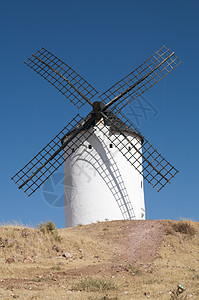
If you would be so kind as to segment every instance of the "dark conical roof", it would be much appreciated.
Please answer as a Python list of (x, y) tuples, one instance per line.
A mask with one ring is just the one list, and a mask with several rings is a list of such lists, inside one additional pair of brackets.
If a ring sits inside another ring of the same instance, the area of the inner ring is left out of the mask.
[[(110, 126), (110, 131), (115, 132), (117, 132), (118, 131), (112, 123), (114, 123), (120, 130), (121, 131), (129, 133), (134, 134), (143, 140), (143, 138), (141, 134), (131, 128), (126, 124), (112, 112), (108, 110), (107, 109), (105, 113), (109, 120), (108, 120), (105, 118), (103, 118), (105, 127), (106, 126)], [(76, 126), (66, 134), (62, 140), (62, 142), (65, 137), (70, 135), (84, 123), (85, 123), (85, 120), (89, 120), (94, 114), (93, 111), (86, 116), (82, 122)], [(95, 118), (91, 123), (84, 128), (85, 131), (85, 129), (87, 130), (90, 128), (95, 126), (96, 124)]]

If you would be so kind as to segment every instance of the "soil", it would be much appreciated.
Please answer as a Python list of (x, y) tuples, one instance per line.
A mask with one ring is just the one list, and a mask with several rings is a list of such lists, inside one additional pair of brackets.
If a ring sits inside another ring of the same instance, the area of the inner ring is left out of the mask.
[(115, 223), (114, 227), (118, 225), (117, 231), (114, 233), (108, 230), (106, 231), (101, 230), (94, 236), (106, 241), (110, 246), (112, 250), (113, 255), (111, 259), (105, 263), (94, 265), (87, 266), (82, 268), (67, 270), (67, 272), (60, 272), (54, 273), (54, 276), (58, 277), (60, 276), (64, 276), (68, 278), (82, 276), (80, 277), (91, 276), (97, 274), (103, 275), (104, 274), (110, 273), (113, 275), (118, 272), (127, 271), (127, 264), (134, 264), (138, 266), (142, 266), (149, 267), (154, 259), (158, 256), (158, 250), (162, 243), (165, 232), (165, 227), (160, 220), (148, 220), (142, 221), (136, 220), (138, 221), (115, 221), (110, 223)]
[[(96, 263), (73, 269), (68, 269), (65, 271), (53, 271), (47, 275), (56, 285), (56, 281), (69, 278), (74, 279), (88, 276), (109, 274), (113, 275), (119, 272), (128, 272), (127, 268), (128, 264), (133, 264), (150, 268), (151, 263), (157, 256), (158, 250), (161, 245), (165, 232), (165, 227), (160, 220), (150, 220), (142, 221), (136, 220), (138, 221), (118, 221), (106, 222), (98, 224), (94, 224), (72, 229), (73, 230), (82, 232), (84, 234), (104, 242), (105, 248), (110, 251), (111, 250), (112, 257), (107, 261), (101, 263), (96, 255)], [(13, 279), (15, 278), (8, 278), (0, 281), (0, 288), (12, 289), (12, 287), (17, 288), (28, 286), (31, 284), (36, 285), (35, 279), (27, 278)]]
[[(30, 300), (41, 299), (101, 299), (144, 299), (148, 296), (152, 299), (169, 299), (171, 295), (175, 294), (177, 284), (181, 283), (186, 289), (183, 300), (187, 295), (193, 299), (199, 299), (198, 283), (199, 273), (198, 261), (199, 223), (189, 221), (191, 228), (196, 230), (194, 235), (179, 231), (173, 231), (173, 222), (180, 225), (184, 221), (155, 220), (137, 221), (129, 220), (101, 222), (84, 226), (80, 225), (73, 228), (57, 230), (62, 239), (60, 243), (52, 237), (46, 236), (32, 228), (27, 230), (26, 236), (22, 234), (23, 228), (2, 228), (2, 241), (11, 236), (16, 246), (6, 247), (3, 243), (1, 247), (0, 268), (1, 272), (0, 279), (0, 299), (8, 299), (17, 298)], [(103, 278), (108, 282), (116, 284), (118, 290), (110, 290), (93, 292), (80, 288), (76, 290), (76, 286), (82, 283), (81, 279), (85, 279), (87, 277), (96, 278), (96, 283)], [(6, 262), (9, 257), (13, 257), (14, 261), (10, 263)], [(27, 264), (22, 258), (28, 258)], [(20, 254), (16, 243), (20, 248)], [(72, 256), (66, 255), (72, 253)]]

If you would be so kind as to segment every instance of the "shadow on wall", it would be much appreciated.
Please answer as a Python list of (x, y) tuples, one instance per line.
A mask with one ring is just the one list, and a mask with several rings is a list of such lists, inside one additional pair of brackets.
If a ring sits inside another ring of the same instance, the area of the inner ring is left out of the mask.
[[(118, 150), (112, 153), (106, 144), (100, 136), (93, 134), (88, 139), (89, 144), (90, 142), (89, 148), (85, 145), (83, 145), (83, 149), (80, 154), (74, 155), (70, 165), (77, 164), (77, 161), (84, 161), (88, 169), (92, 169), (99, 174), (104, 181), (114, 197), (121, 212), (124, 219), (135, 219), (135, 215), (132, 204), (129, 198), (127, 190), (123, 179), (114, 157)], [(87, 174), (86, 170), (79, 166), (79, 172), (76, 176), (84, 175), (88, 177), (88, 182), (92, 179), (90, 175), (90, 170)], [(66, 178), (65, 185), (71, 188), (71, 182), (70, 178)]]

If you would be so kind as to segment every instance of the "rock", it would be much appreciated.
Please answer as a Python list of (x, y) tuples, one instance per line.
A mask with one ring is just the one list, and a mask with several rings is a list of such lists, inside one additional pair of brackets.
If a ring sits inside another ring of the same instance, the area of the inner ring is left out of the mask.
[(72, 257), (73, 255), (73, 254), (69, 252), (66, 252), (62, 254), (62, 257), (68, 258), (67, 259)]
[(34, 263), (34, 259), (32, 257), (28, 256), (23, 259), (23, 263)]
[(56, 250), (54, 251), (59, 252), (59, 248), (55, 245), (53, 245), (52, 250)]
[(65, 264), (62, 262), (60, 262), (57, 264), (63, 266)]
[(6, 239), (5, 240), (5, 245), (8, 247), (12, 247), (14, 245), (15, 241), (14, 239), (8, 238)]
[(14, 258), (7, 258), (5, 262), (10, 264), (15, 262)]
[(150, 297), (150, 293), (148, 292), (144, 292), (144, 296), (149, 297)]
[(28, 236), (28, 230), (27, 229), (23, 229), (21, 233), (22, 237), (27, 238)]

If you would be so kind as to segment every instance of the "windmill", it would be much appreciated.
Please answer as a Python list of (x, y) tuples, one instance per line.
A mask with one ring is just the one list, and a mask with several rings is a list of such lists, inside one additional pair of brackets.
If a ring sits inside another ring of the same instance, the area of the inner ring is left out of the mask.
[(119, 219), (145, 219), (145, 208), (143, 186), (143, 178), (159, 192), (175, 176), (178, 171), (156, 150), (130, 121), (121, 113), (122, 109), (162, 79), (176, 67), (180, 62), (174, 53), (164, 46), (132, 72), (99, 96), (99, 101), (90, 101), (96, 96), (97, 92), (93, 87), (70, 67), (43, 47), (30, 57), (25, 63), (55, 87), (79, 109), (85, 104), (89, 104), (92, 110), (86, 117), (82, 117), (78, 114), (28, 163), (16, 174), (11, 179), (29, 196), (35, 192), (64, 163), (64, 189), (66, 228), (80, 224), (86, 224), (97, 221)]

